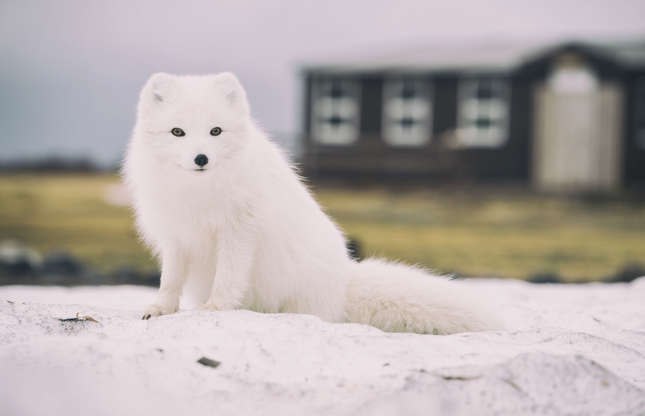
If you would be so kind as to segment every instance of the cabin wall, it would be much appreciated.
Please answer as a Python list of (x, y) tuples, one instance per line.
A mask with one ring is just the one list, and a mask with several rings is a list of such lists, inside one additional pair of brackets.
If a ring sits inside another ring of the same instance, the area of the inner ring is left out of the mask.
[(394, 147), (387, 144), (382, 137), (383, 87), (386, 74), (380, 73), (353, 75), (351, 79), (358, 79), (361, 87), (360, 136), (354, 144), (347, 146), (326, 146), (315, 142), (311, 136), (311, 86), (317, 77), (311, 76), (306, 77), (306, 93), (305, 130), (303, 164), (305, 174), (314, 177), (335, 177), (349, 180), (354, 179), (383, 180), (387, 178), (408, 178), (448, 180), (498, 180), (520, 182), (528, 182), (529, 145), (530, 118), (525, 113), (530, 110), (529, 87), (510, 80), (510, 91), (508, 140), (498, 148), (455, 148), (447, 145), (457, 126), (458, 84), (460, 79), (455, 73), (431, 74), (424, 75), (432, 85), (432, 137), (428, 143), (419, 147)]
[(443, 135), (451, 131), (456, 127), (457, 115), (457, 92), (458, 86), (457, 81), (457, 77), (448, 75), (443, 75), (434, 77), (434, 87), (433, 138), (441, 140)]
[[(335, 177), (345, 179), (364, 178), (374, 182), (387, 179), (420, 178), (424, 181), (434, 178), (439, 180), (496, 181), (530, 183), (536, 170), (534, 153), (536, 107), (533, 99), (536, 88), (547, 80), (557, 60), (568, 56), (579, 57), (592, 69), (601, 85), (617, 85), (624, 93), (616, 98), (621, 101), (623, 110), (615, 130), (623, 138), (613, 147), (618, 151), (617, 164), (620, 174), (606, 187), (615, 188), (623, 184), (628, 187), (645, 186), (645, 145), (636, 143), (637, 125), (645, 122), (645, 108), (637, 110), (636, 82), (645, 82), (645, 68), (628, 71), (597, 50), (574, 44), (555, 49), (516, 68), (509, 77), (510, 91), (508, 140), (500, 147), (455, 147), (457, 132), (459, 88), (461, 77), (479, 75), (471, 72), (434, 71), (410, 74), (416, 78), (425, 77), (432, 82), (432, 136), (428, 143), (419, 147), (392, 147), (382, 139), (383, 94), (384, 80), (392, 73), (378, 72), (340, 72), (312, 70), (306, 73), (305, 82), (303, 157), (302, 161), (305, 174), (316, 177)], [(357, 79), (360, 83), (360, 136), (354, 144), (347, 146), (328, 146), (315, 142), (311, 136), (311, 104), (312, 82), (318, 78)], [(479, 76), (490, 75), (504, 78), (504, 74), (483, 73)], [(644, 96), (640, 105), (645, 106)]]
[(623, 156), (624, 164), (623, 168), (624, 182), (627, 187), (645, 187), (645, 147), (638, 145), (636, 138), (639, 123), (645, 118), (645, 99), (639, 102), (638, 92), (639, 82), (645, 83), (645, 70), (630, 72), (624, 81), (626, 85), (624, 99), (624, 137)]
[(381, 118), (373, 116), (376, 114), (382, 114), (383, 81), (381, 77), (375, 76), (365, 76), (360, 78), (361, 88), (361, 115), (360, 128), (361, 132), (359, 140), (367, 138), (371, 138), (380, 136), (382, 127)]
[[(530, 163), (531, 158), (530, 146), (532, 119), (530, 115), (532, 111), (532, 105), (530, 97), (531, 85), (523, 80), (510, 79), (510, 83), (509, 124), (507, 141), (499, 147), (493, 148), (467, 148), (458, 150), (466, 165), (471, 167), (473, 177), (483, 180), (502, 180), (527, 183), (529, 179)], [(453, 106), (456, 110), (457, 104), (455, 100)]]
[(312, 108), (311, 104), (312, 98), (312, 90), (313, 78), (309, 73), (304, 76), (303, 81), (304, 85), (302, 90), (304, 95), (302, 104), (305, 110), (301, 113), (303, 130), (303, 135), (302, 139), (303, 143), (303, 149), (305, 152), (313, 146), (311, 134), (311, 116)]

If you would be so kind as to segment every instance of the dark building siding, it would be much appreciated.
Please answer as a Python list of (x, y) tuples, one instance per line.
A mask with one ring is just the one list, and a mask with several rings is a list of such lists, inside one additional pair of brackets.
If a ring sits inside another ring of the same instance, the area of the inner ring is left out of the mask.
[(457, 103), (459, 77), (455, 74), (427, 74), (422, 77), (431, 84), (433, 102), (432, 137), (426, 145), (408, 148), (390, 146), (382, 139), (383, 87), (386, 74), (376, 73), (358, 77), (361, 87), (360, 136), (355, 144), (344, 146), (327, 146), (316, 143), (311, 137), (311, 83), (316, 81), (316, 77), (307, 77), (307, 106), (305, 114), (306, 144), (304, 166), (307, 174), (313, 176), (365, 177), (410, 176), (462, 179), (499, 179), (524, 181), (528, 179), (527, 165), (529, 157), (527, 118), (519, 114), (530, 105), (527, 90), (509, 80), (511, 96), (509, 106), (510, 115), (507, 142), (500, 147), (490, 148), (468, 148), (454, 149), (445, 145), (448, 136), (454, 133), (457, 123)]
[[(454, 150), (460, 159), (460, 165), (469, 170), (464, 175), (483, 180), (505, 180), (523, 182), (529, 181), (530, 149), (530, 137), (532, 130), (532, 123), (529, 116), (532, 105), (532, 99), (531, 88), (525, 84), (514, 79), (506, 79), (510, 87), (509, 108), (509, 122), (507, 134), (507, 141), (499, 147), (473, 147)], [(458, 78), (454, 77), (449, 84), (451, 90), (446, 90), (446, 102), (450, 103), (446, 110), (450, 115), (450, 128), (455, 128), (457, 116), (457, 88)]]
[(510, 174), (511, 175), (523, 181), (529, 181), (532, 163), (533, 107), (533, 86), (516, 79), (512, 79), (511, 115), (509, 133), (511, 138), (507, 155)]
[(374, 116), (382, 114), (383, 77), (369, 76), (360, 79), (361, 89), (361, 106), (360, 127), (361, 137), (368, 137), (372, 138), (381, 136), (381, 117)]
[(312, 105), (311, 105), (313, 77), (309, 72), (304, 78), (304, 99), (303, 101), (304, 111), (301, 115), (303, 118), (302, 123), (303, 125), (304, 137), (302, 138), (303, 142), (303, 146), (305, 150), (310, 148), (313, 144), (311, 134), (311, 119)]
[(457, 78), (454, 76), (439, 75), (434, 78), (434, 87), (433, 138), (439, 138), (444, 134), (452, 130), (456, 127), (457, 117)]
[[(432, 142), (425, 146), (412, 148), (399, 148), (390, 146), (382, 140), (383, 88), (385, 73), (373, 73), (351, 78), (360, 81), (361, 91), (360, 114), (360, 134), (358, 140), (353, 144), (345, 146), (332, 146), (319, 144), (312, 138), (311, 123), (311, 106), (308, 107), (305, 115), (307, 127), (305, 137), (306, 146), (303, 164), (305, 172), (308, 176), (319, 177), (340, 177), (347, 179), (358, 178), (384, 179), (388, 177), (399, 177), (436, 174), (444, 172), (439, 154), (431, 150), (433, 146)], [(311, 102), (311, 83), (322, 78), (308, 77), (306, 102)], [(347, 75), (328, 75), (325, 77), (336, 76), (342, 79), (348, 79)]]
[(645, 147), (639, 146), (636, 139), (639, 123), (645, 123), (645, 96), (640, 97), (637, 95), (639, 83), (639, 79), (642, 84), (641, 94), (645, 94), (645, 70), (643, 71), (633, 71), (625, 78), (624, 115), (624, 144), (623, 148), (624, 160), (623, 168), (625, 185), (629, 187), (641, 186), (645, 186)]

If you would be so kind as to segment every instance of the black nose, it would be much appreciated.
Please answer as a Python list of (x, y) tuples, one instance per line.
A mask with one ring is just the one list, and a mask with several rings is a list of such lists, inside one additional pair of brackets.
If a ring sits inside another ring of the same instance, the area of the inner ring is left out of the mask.
[(208, 162), (208, 158), (207, 156), (203, 154), (200, 154), (196, 156), (194, 160), (195, 164), (196, 164), (201, 167), (205, 166)]

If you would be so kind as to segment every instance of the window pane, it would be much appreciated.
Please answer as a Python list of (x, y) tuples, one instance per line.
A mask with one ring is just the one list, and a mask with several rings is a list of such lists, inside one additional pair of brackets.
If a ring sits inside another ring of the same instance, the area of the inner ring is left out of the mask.
[(508, 120), (508, 86), (504, 80), (489, 78), (462, 79), (459, 86), (457, 139), (456, 146), (460, 147), (464, 146), (468, 147), (473, 146), (492, 147), (502, 145), (506, 140)]
[(359, 136), (359, 86), (357, 82), (348, 80), (319, 80), (314, 85), (312, 93), (312, 131), (314, 139), (320, 143), (332, 145), (345, 145), (353, 143)]
[(431, 131), (432, 105), (430, 95), (430, 85), (423, 80), (411, 79), (391, 79), (385, 81), (383, 92), (383, 138), (389, 144), (395, 146), (421, 146), (430, 140)]
[(464, 100), (460, 103), (461, 109), (459, 110), (463, 113), (461, 115), (464, 119), (464, 121), (471, 119), (475, 119), (479, 116), (480, 108), (480, 103), (477, 99), (473, 98), (469, 98)]

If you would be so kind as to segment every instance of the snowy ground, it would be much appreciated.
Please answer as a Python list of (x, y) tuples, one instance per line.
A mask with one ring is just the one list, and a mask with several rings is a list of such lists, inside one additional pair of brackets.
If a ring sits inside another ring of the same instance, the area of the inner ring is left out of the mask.
[[(154, 289), (135, 287), (0, 287), (0, 415), (190, 415), (213, 414), (293, 415), (492, 414), (512, 415), (523, 414), (645, 414), (645, 277), (630, 284), (545, 285), (539, 286), (514, 281), (472, 280), (483, 296), (493, 297), (508, 320), (509, 330), (444, 336), (384, 333), (371, 327), (351, 324), (328, 324), (312, 316), (258, 314), (247, 311), (188, 311), (147, 321), (139, 320), (143, 307), (153, 299)], [(91, 316), (100, 322), (61, 322), (56, 318), (70, 318), (78, 314)], [(222, 362), (218, 368), (203, 366), (195, 361), (203, 356)]]

